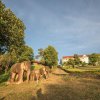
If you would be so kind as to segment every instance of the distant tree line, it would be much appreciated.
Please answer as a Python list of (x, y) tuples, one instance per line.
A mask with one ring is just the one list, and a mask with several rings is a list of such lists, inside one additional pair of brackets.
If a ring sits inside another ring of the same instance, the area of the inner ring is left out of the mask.
[(62, 65), (65, 66), (71, 65), (74, 69), (75, 65), (76, 67), (83, 66), (83, 67), (88, 65), (97, 66), (95, 65), (100, 65), (100, 54), (93, 53), (93, 54), (88, 55), (89, 59), (89, 63), (88, 64), (84, 62), (81, 61), (78, 55), (79, 54), (75, 54), (73, 58), (74, 59), (69, 59), (68, 61), (63, 63)]
[(4, 4), (1, 1), (1, 0), (0, 1), (0, 70), (5, 69), (5, 70), (8, 69), (8, 65), (9, 66), (16, 62), (20, 62), (24, 60), (32, 60), (34, 55), (32, 48), (26, 45), (24, 39), (25, 35), (24, 30), (26, 29), (24, 23), (18, 18), (16, 16), (10, 9), (6, 8)]

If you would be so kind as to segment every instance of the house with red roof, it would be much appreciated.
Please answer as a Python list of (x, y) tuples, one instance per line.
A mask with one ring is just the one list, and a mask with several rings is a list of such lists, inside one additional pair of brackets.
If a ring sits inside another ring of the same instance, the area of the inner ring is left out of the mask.
[[(89, 63), (89, 59), (88, 55), (78, 55), (78, 56), (80, 60), (81, 61), (87, 63)], [(74, 56), (63, 56), (62, 59), (62, 63), (66, 62), (70, 59), (74, 59)]]

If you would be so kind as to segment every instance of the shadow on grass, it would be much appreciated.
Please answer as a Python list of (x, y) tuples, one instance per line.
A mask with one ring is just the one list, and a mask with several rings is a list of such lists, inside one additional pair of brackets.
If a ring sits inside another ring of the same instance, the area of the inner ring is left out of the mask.
[(95, 89), (91, 91), (91, 87), (90, 89), (88, 86), (86, 90), (83, 90), (86, 88), (81, 87), (80, 89), (76, 87), (75, 89), (74, 87), (70, 85), (70, 87), (68, 84), (68, 86), (64, 84), (59, 85), (57, 84), (53, 85), (49, 85), (45, 87), (46, 89), (44, 93), (43, 90), (40, 88), (37, 92), (37, 100), (99, 100), (100, 96), (100, 91), (98, 92), (97, 93), (95, 88), (92, 89)]
[(5, 100), (5, 97), (1, 97), (3, 98), (0, 98), (0, 100)]

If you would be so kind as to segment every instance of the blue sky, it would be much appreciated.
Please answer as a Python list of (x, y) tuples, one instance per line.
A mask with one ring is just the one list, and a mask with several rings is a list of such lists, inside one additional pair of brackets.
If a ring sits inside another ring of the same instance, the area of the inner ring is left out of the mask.
[(17, 17), (19, 17), (24, 23), (26, 27), (25, 34), (25, 38), (26, 44), (33, 48), (35, 53), (35, 55), (37, 55), (38, 49), (41, 48), (45, 48), (49, 45), (50, 45), (54, 46), (57, 50), (59, 54), (59, 59), (63, 56), (77, 54), (90, 54), (95, 52), (96, 53), (100, 53), (100, 0), (3, 0), (3, 3), (15, 13)]

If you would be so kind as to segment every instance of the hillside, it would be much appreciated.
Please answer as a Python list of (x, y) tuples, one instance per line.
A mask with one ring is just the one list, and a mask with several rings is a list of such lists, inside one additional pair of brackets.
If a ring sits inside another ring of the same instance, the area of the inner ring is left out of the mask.
[(76, 77), (74, 72), (74, 75), (69, 74), (62, 70), (57, 68), (58, 69), (54, 70), (52, 74), (50, 74), (49, 78), (45, 80), (46, 79), (41, 79), (39, 82), (39, 84), (36, 84), (36, 82), (31, 82), (27, 83), (25, 82), (19, 85), (9, 85), (7, 86), (2, 83), (0, 85), (0, 100), (99, 100), (100, 98), (100, 79), (97, 78), (99, 77), (81, 77), (80, 75), (78, 78), (76, 74)]

